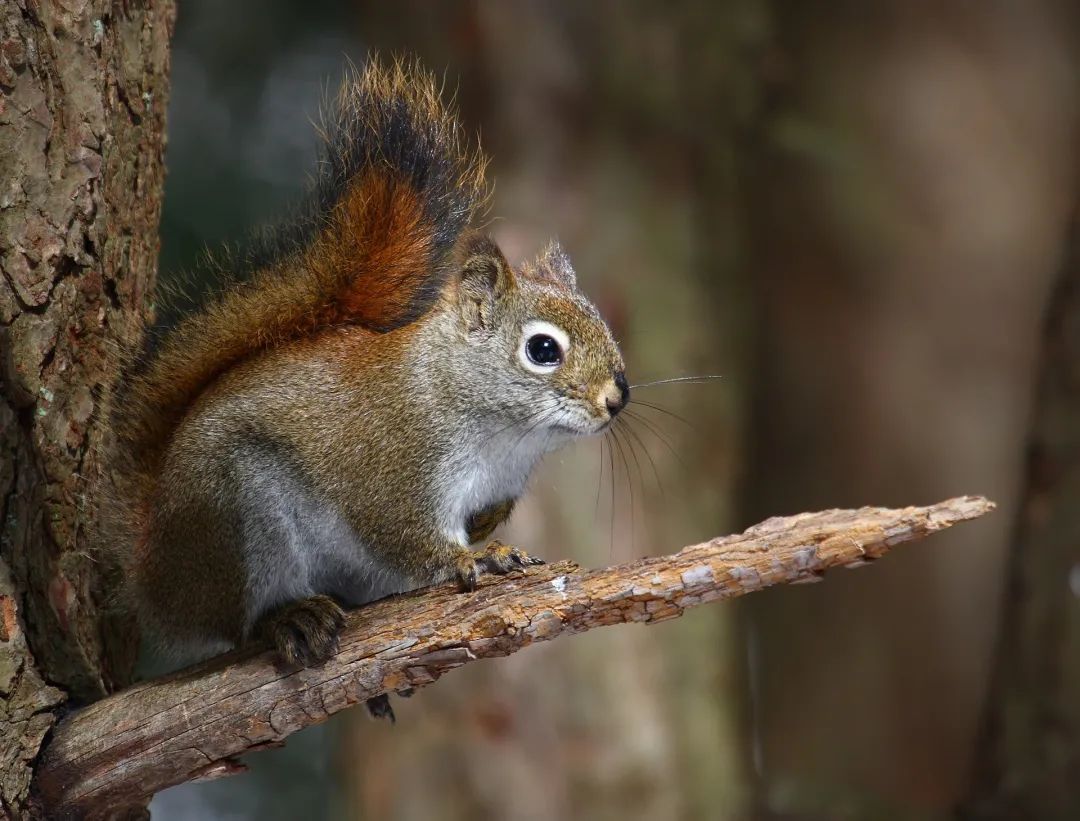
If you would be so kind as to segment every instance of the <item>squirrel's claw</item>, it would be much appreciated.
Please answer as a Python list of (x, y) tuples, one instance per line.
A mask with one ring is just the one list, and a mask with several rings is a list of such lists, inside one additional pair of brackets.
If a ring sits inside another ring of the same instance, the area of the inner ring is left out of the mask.
[(530, 555), (522, 549), (505, 544), (498, 540), (493, 540), (481, 551), (476, 551), (474, 555), (478, 564), (482, 566), (485, 571), (501, 575), (530, 566), (545, 564), (542, 559)]
[(285, 662), (291, 665), (309, 667), (323, 663), (337, 651), (339, 635), (345, 621), (344, 611), (330, 596), (318, 595), (293, 602), (266, 616), (259, 625), (258, 632), (271, 641)]
[(463, 592), (471, 592), (477, 589), (481, 570), (473, 553), (467, 550), (463, 550), (457, 559), (456, 568), (456, 576), (459, 587)]
[(542, 559), (530, 555), (519, 548), (508, 545), (494, 539), (483, 549), (464, 553), (458, 564), (458, 580), (463, 590), (468, 591), (475, 590), (481, 573), (504, 575), (516, 570), (523, 570), (527, 567), (545, 564)]

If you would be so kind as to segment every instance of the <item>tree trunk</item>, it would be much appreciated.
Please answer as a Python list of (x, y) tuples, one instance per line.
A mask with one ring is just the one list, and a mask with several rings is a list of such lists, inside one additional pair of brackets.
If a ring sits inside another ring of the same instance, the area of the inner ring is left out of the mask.
[(169, 40), (174, 14), (171, 0), (141, 2), (7, 0), (0, 9), (0, 244), (0, 367), (0, 523), (0, 806), (13, 818), (31, 815), (31, 774), (39, 748), (64, 700), (84, 701), (100, 697), (128, 680), (134, 655), (133, 630), (108, 612), (93, 551), (101, 484), (102, 398), (117, 374), (118, 352), (136, 342), (151, 313), (150, 295), (156, 270), (163, 159)]
[(1073, 222), (1070, 250), (1048, 314), (1044, 341), (1041, 382), (1028, 453), (1027, 481), (1013, 542), (995, 674), (982, 742), (978, 745), (977, 778), (964, 817), (984, 819), (1030, 818), (1061, 819), (1080, 817), (1080, 638), (1080, 438), (1080, 214)]

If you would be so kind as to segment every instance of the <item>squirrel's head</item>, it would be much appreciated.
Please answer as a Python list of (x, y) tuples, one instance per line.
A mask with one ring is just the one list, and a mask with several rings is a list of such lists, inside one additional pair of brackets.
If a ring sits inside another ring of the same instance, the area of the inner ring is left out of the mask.
[(484, 369), (482, 405), (513, 421), (530, 425), (532, 430), (574, 437), (602, 432), (626, 404), (629, 397), (622, 356), (609, 329), (594, 305), (577, 290), (574, 271), (559, 245), (553, 242), (535, 262), (513, 271), (494, 242), (485, 236), (476, 236), (466, 244), (451, 296), (472, 361)]

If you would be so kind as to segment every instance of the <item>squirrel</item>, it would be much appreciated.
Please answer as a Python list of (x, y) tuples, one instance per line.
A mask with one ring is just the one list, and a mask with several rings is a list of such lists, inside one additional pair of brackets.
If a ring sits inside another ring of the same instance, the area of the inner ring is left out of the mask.
[(510, 514), (539, 458), (566, 443), (604, 431), (629, 400), (620, 348), (595, 307), (578, 289), (570, 260), (555, 241), (533, 262), (513, 268), (491, 238), (473, 225), (488, 196), (484, 155), (464, 137), (453, 108), (442, 103), (435, 77), (414, 64), (371, 62), (362, 72), (350, 71), (327, 117), (314, 191), (297, 219), (271, 233), (244, 280), (228, 284), (127, 368), (112, 408), (116, 541), (127, 545), (121, 562), (140, 625), (158, 647), (175, 655), (204, 657), (256, 639), (270, 643), (288, 665), (315, 666), (335, 653), (344, 609), (423, 586), (454, 581), (465, 591), (475, 589), (480, 573), (507, 573), (542, 561), (497, 541), (474, 551)]

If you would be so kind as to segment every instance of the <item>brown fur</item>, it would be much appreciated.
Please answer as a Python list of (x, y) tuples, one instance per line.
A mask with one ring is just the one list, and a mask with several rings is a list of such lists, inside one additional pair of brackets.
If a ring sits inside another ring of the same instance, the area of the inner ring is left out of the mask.
[[(334, 599), (351, 605), (452, 578), (471, 590), (481, 572), (505, 573), (538, 562), (523, 552), (497, 543), (480, 552), (469, 549), (508, 516), (538, 459), (562, 442), (603, 430), (626, 401), (622, 355), (594, 306), (577, 291), (570, 262), (554, 242), (536, 262), (515, 273), (492, 240), (467, 230), (483, 199), (483, 160), (463, 147), (454, 117), (440, 105), (432, 76), (397, 65), (390, 69), (370, 68), (342, 92), (327, 140), (329, 154), (307, 220), (284, 232), (248, 282), (230, 287), (171, 332), (155, 355), (133, 370), (115, 405), (118, 545), (132, 547), (127, 575), (142, 622), (166, 648), (233, 646), (254, 634), (270, 637), (288, 662), (316, 664), (332, 651), (342, 615)], [(529, 345), (561, 338), (559, 363), (544, 363)]]
[[(337, 325), (354, 324), (378, 330), (392, 329), (424, 312), (436, 295), (453, 249), (433, 257), (443, 226), (433, 219), (430, 198), (442, 193), (422, 190), (398, 167), (376, 154), (345, 183), (340, 199), (323, 215), (311, 242), (255, 274), (250, 281), (228, 288), (203, 310), (178, 324), (151, 360), (131, 369), (114, 416), (118, 461), (125, 463), (124, 475), (137, 486), (123, 495), (144, 500), (172, 433), (193, 401), (223, 372), (255, 354)], [(343, 85), (330, 115), (348, 124), (334, 138), (326, 128), (328, 151), (348, 152), (350, 145), (329, 145), (332, 139), (345, 142), (386, 127), (378, 118), (391, 103), (404, 106), (410, 126), (428, 136), (450, 169), (450, 184), (460, 199), (461, 223), (467, 225), (486, 199), (483, 156), (464, 142), (453, 111), (442, 104), (434, 75), (399, 60), (386, 69), (373, 61), (360, 76), (351, 76)]]

